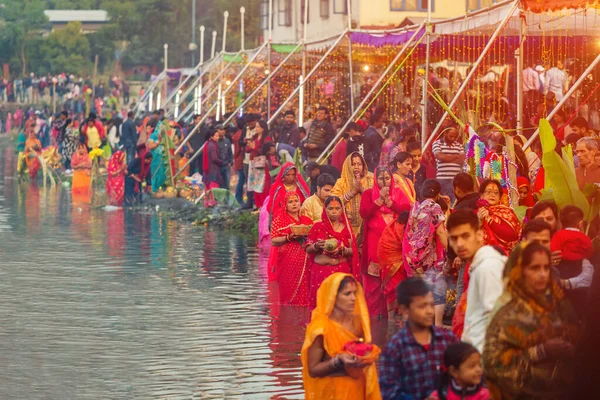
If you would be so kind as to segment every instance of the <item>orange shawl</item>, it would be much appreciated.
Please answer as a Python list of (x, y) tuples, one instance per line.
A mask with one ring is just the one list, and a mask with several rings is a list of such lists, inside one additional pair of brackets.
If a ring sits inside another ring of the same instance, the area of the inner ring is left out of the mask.
[[(306, 399), (315, 400), (380, 400), (381, 396), (377, 376), (376, 367), (374, 363), (359, 371), (349, 371), (352, 375), (317, 378), (310, 377), (308, 370), (308, 350), (318, 336), (323, 336), (325, 350), (330, 357), (334, 357), (344, 351), (344, 345), (349, 342), (358, 340), (359, 338), (329, 318), (335, 304), (340, 283), (349, 274), (335, 273), (328, 277), (321, 285), (317, 293), (317, 307), (313, 310), (311, 321), (307, 328), (305, 339), (301, 353), (301, 358), (303, 366), (303, 377)], [(354, 314), (356, 323), (361, 325), (365, 343), (371, 343), (371, 334), (368, 310), (362, 287), (358, 282)], [(380, 354), (380, 349), (375, 345), (373, 351), (366, 358), (374, 362)]]

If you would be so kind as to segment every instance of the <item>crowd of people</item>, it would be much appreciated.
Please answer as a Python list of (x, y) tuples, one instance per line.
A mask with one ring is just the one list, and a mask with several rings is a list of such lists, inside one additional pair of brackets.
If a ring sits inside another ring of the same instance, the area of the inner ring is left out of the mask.
[[(97, 115), (110, 115), (130, 106), (131, 101), (129, 84), (124, 79), (114, 76), (106, 83), (100, 79), (94, 86), (91, 75), (85, 78), (64, 73), (56, 75), (38, 76), (34, 73), (10, 80), (0, 77), (0, 133), (9, 132), (13, 129), (19, 130), (24, 128), (24, 116), (37, 106), (43, 105), (40, 110), (45, 116), (50, 116), (49, 108), (54, 104), (58, 105), (58, 108), (70, 112), (77, 119), (85, 119), (86, 109), (94, 109)], [(8, 107), (9, 103), (18, 105), (16, 111), (11, 113)]]
[[(43, 148), (56, 147), (63, 171), (73, 174), (73, 193), (87, 190), (95, 159), (107, 169), (106, 191), (110, 204), (120, 206), (140, 203), (144, 193), (157, 193), (186, 177), (201, 176), (208, 208), (218, 204), (210, 192), (218, 188), (233, 192), (241, 208), (259, 212), (259, 242), (269, 248), (268, 279), (278, 286), (281, 305), (307, 307), (313, 311), (302, 352), (303, 374), (307, 398), (324, 399), (490, 399), (564, 399), (581, 389), (573, 378), (574, 365), (587, 365), (593, 329), (597, 255), (591, 242), (599, 233), (597, 217), (576, 206), (548, 200), (545, 183), (557, 174), (542, 162), (549, 153), (574, 150), (571, 166), (581, 194), (593, 202), (600, 182), (599, 140), (580, 109), (561, 109), (551, 122), (557, 147), (547, 150), (537, 139), (525, 149), (526, 135), (519, 131), (504, 132), (487, 125), (474, 134), (448, 119), (430, 149), (421, 147), (419, 117), (408, 112), (400, 121), (390, 121), (384, 106), (371, 109), (341, 132), (341, 120), (322, 105), (304, 126), (297, 125), (295, 112), (287, 110), (275, 126), (269, 127), (263, 114), (247, 114), (229, 123), (195, 115), (188, 124), (166, 118), (164, 109), (140, 117), (101, 107), (90, 111), (86, 118), (66, 106), (48, 121), (41, 112), (25, 112), (19, 147), (31, 178), (36, 178), (38, 157)], [(371, 343), (370, 319), (386, 319), (401, 327), (382, 350)], [(547, 101), (548, 92), (529, 96), (530, 101)], [(331, 153), (323, 153), (334, 142)]]

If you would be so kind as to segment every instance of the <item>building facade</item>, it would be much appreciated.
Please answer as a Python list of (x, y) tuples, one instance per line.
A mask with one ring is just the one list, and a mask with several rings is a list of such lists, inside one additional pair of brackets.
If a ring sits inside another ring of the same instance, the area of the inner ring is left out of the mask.
[[(307, 41), (312, 42), (341, 34), (349, 25), (347, 8), (348, 0), (272, 0), (273, 7), (272, 20), (272, 41), (277, 42), (300, 42), (303, 37), (305, 7), (308, 7), (307, 20)], [(422, 22), (427, 16), (429, 0), (350, 0), (352, 15), (352, 28), (373, 29), (391, 29), (406, 25), (405, 20)], [(431, 0), (431, 20), (436, 20), (461, 16), (467, 12), (484, 8), (499, 2), (499, 0)], [(268, 39), (269, 0), (263, 0), (260, 5), (260, 20), (264, 40)]]

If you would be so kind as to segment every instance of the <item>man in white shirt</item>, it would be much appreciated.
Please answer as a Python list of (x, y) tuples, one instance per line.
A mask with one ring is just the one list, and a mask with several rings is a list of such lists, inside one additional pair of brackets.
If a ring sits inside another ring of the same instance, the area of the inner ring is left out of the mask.
[(545, 95), (549, 92), (554, 93), (557, 101), (561, 101), (563, 97), (567, 78), (566, 74), (563, 70), (563, 64), (559, 61), (556, 66), (549, 69), (545, 74)]
[(476, 214), (470, 209), (460, 209), (451, 214), (447, 223), (447, 227), (450, 245), (459, 258), (466, 262), (469, 267), (470, 278), (467, 296), (467, 304), (462, 341), (470, 343), (481, 352), (484, 350), (485, 337), (490, 315), (496, 302), (503, 292), (502, 276), (507, 257), (494, 247), (484, 245), (484, 236), (479, 224), (479, 220)]
[(523, 70), (523, 92), (534, 91), (541, 92), (541, 83), (539, 75), (537, 71), (532, 67), (530, 66)]

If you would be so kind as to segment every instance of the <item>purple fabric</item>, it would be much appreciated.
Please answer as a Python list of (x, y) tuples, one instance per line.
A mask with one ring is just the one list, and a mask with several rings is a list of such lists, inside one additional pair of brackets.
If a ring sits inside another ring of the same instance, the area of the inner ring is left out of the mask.
[[(407, 42), (411, 38), (415, 31), (407, 31), (409, 32), (395, 33), (389, 33), (381, 35), (375, 35), (367, 33), (357, 32), (350, 32), (350, 38), (353, 43), (367, 45), (377, 47), (388, 45), (401, 45)], [(425, 29), (422, 29), (417, 36), (415, 40), (417, 40), (425, 33)]]
[(181, 74), (180, 70), (167, 70), (167, 75), (169, 79), (175, 79), (179, 80), (181, 76)]

